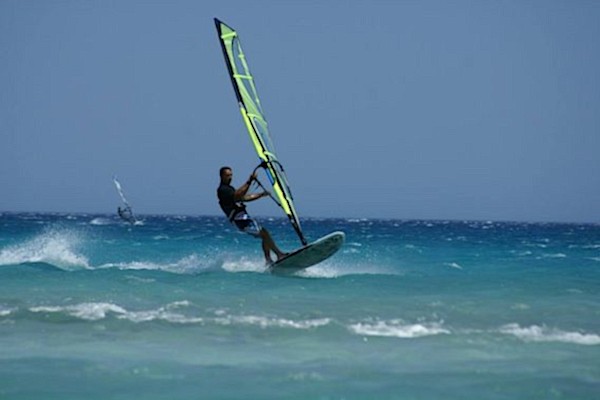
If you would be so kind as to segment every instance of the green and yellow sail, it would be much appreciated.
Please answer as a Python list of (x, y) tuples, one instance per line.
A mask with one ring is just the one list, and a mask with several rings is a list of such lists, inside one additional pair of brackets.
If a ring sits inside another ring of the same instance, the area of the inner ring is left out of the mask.
[(265, 162), (267, 166), (265, 169), (278, 203), (288, 217), (291, 223), (303, 244), (307, 244), (301, 229), (299, 219), (294, 207), (292, 194), (282, 165), (277, 158), (268, 127), (257, 92), (255, 83), (250, 71), (247, 60), (243, 52), (237, 32), (221, 21), (215, 18), (216, 27), (226, 63), (236, 95), (244, 123), (260, 160)]

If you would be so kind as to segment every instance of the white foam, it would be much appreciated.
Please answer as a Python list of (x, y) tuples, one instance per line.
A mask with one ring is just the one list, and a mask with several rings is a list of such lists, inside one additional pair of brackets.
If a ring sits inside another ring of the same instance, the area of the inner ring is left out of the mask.
[(525, 251), (518, 251), (512, 250), (511, 253), (516, 255), (517, 256), (522, 257), (529, 256), (533, 254), (532, 252), (527, 250)]
[(83, 303), (75, 305), (65, 306), (43, 306), (33, 307), (29, 309), (31, 312), (50, 313), (59, 313), (63, 312), (69, 315), (85, 320), (99, 320), (105, 318), (108, 313), (110, 312), (118, 314), (122, 314), (126, 313), (126, 310), (119, 306), (109, 303), (95, 303)]
[(518, 324), (514, 323), (505, 325), (500, 328), (500, 332), (504, 334), (509, 334), (517, 337), (525, 341), (540, 342), (560, 342), (584, 345), (600, 345), (600, 336), (595, 334), (589, 334), (577, 332), (568, 332), (549, 328), (542, 326), (533, 325), (528, 327), (522, 327)]
[(227, 315), (227, 316), (215, 318), (214, 321), (219, 324), (224, 325), (234, 325), (238, 324), (243, 325), (250, 325), (259, 326), (262, 328), (274, 327), (300, 329), (309, 329), (327, 325), (332, 321), (328, 318), (323, 318), (297, 321), (288, 319), (249, 315), (245, 316), (237, 316)]
[(0, 317), (4, 317), (9, 315), (15, 310), (10, 308), (5, 308), (2, 306), (0, 306)]
[(220, 325), (249, 325), (264, 328), (276, 327), (306, 330), (327, 325), (332, 321), (328, 318), (296, 320), (272, 317), (249, 315), (229, 315), (223, 310), (218, 310), (214, 318), (204, 318), (196, 316), (188, 316), (178, 311), (191, 305), (188, 301), (177, 301), (155, 309), (136, 311), (130, 311), (116, 304), (100, 302), (94, 303), (84, 303), (66, 306), (44, 306), (32, 307), (28, 310), (35, 313), (61, 313), (84, 320), (91, 321), (102, 320), (112, 313), (118, 319), (139, 323), (154, 321), (165, 321), (180, 324), (214, 323)]
[(360, 247), (364, 246), (361, 243), (357, 242), (350, 242), (345, 245), (347, 246)]
[(342, 253), (345, 254), (357, 254), (361, 251), (355, 248), (351, 248), (352, 247), (342, 250)]
[(546, 258), (566, 258), (567, 256), (566, 254), (562, 253), (545, 253), (540, 257), (536, 257), (537, 259)]
[(580, 247), (584, 249), (600, 249), (600, 244), (592, 244), (591, 245), (587, 245), (577, 246), (571, 245), (568, 247)]
[(369, 263), (359, 264), (352, 263), (352, 264), (345, 263), (337, 259), (330, 259), (326, 261), (301, 271), (296, 274), (299, 276), (309, 278), (327, 278), (331, 279), (349, 275), (400, 275), (403, 273), (396, 269), (390, 268), (386, 268), (385, 266), (370, 264)]
[(152, 278), (144, 278), (133, 275), (127, 275), (126, 278), (128, 280), (137, 282), (142, 283), (151, 283), (156, 282), (156, 279)]
[(191, 304), (187, 301), (179, 301), (171, 303), (164, 307), (161, 307), (155, 310), (139, 311), (131, 311), (117, 317), (121, 319), (126, 319), (136, 323), (143, 322), (147, 322), (157, 320), (162, 320), (173, 323), (184, 324), (188, 324), (199, 323), (203, 321), (203, 318), (197, 317), (188, 317), (182, 314), (172, 311), (181, 307), (186, 307)]
[(61, 231), (51, 230), (21, 244), (10, 246), (0, 251), (0, 265), (11, 265), (27, 263), (44, 262), (62, 268), (72, 269), (77, 267), (90, 268), (87, 258), (79, 254), (74, 250), (79, 244), (81, 240), (80, 235), (67, 231)]
[(297, 275), (307, 278), (336, 278), (350, 273), (348, 270), (344, 271), (337, 267), (328, 263), (322, 263), (307, 269), (303, 270), (297, 273)]
[(226, 260), (222, 262), (222, 267), (225, 271), (232, 272), (263, 272), (267, 271), (267, 267), (265, 263), (264, 259), (254, 259), (243, 258), (236, 260)]
[(218, 268), (222, 263), (218, 260), (212, 260), (205, 257), (201, 257), (196, 254), (193, 254), (173, 262), (158, 263), (149, 261), (136, 261), (117, 263), (111, 263), (105, 264), (97, 268), (117, 268), (123, 270), (160, 270), (174, 273), (185, 274), (195, 273), (200, 271)]
[(366, 218), (352, 218), (345, 220), (349, 223), (357, 223), (368, 222), (368, 219)]
[(98, 217), (93, 219), (88, 223), (91, 225), (102, 226), (114, 224), (114, 221), (107, 218)]
[(401, 320), (396, 320), (368, 322), (363, 322), (350, 325), (347, 328), (352, 332), (359, 335), (385, 337), (408, 338), (415, 338), (443, 334), (450, 334), (450, 331), (442, 327), (441, 323), (434, 322), (430, 323), (407, 324)]
[(184, 315), (173, 311), (174, 310), (181, 307), (187, 307), (190, 303), (186, 301), (179, 301), (167, 305), (154, 310), (130, 311), (116, 304), (100, 302), (92, 302), (66, 306), (45, 306), (31, 307), (29, 311), (37, 313), (61, 313), (84, 320), (93, 321), (104, 319), (110, 314), (114, 314), (119, 319), (124, 319), (136, 323), (147, 322), (157, 320), (162, 320), (174, 323), (195, 323), (202, 322), (204, 319), (197, 317), (188, 317)]
[(457, 263), (453, 262), (451, 263), (444, 263), (444, 265), (452, 268), (461, 270), (464, 268)]

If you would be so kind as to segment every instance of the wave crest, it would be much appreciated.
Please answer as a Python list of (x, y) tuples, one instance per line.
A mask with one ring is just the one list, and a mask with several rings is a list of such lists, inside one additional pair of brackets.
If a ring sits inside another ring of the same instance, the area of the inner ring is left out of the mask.
[(450, 334), (449, 330), (443, 328), (441, 323), (434, 322), (428, 323), (407, 324), (401, 320), (396, 319), (387, 321), (364, 322), (353, 324), (349, 326), (350, 331), (356, 334), (368, 336), (407, 338), (413, 338), (443, 334)]
[(89, 262), (87, 258), (76, 252), (76, 247), (80, 244), (80, 239), (74, 233), (54, 230), (50, 230), (27, 241), (21, 244), (6, 247), (0, 251), (0, 265), (15, 265), (29, 263), (46, 263), (64, 269), (90, 268)]
[[(189, 309), (192, 305), (188, 300), (173, 302), (159, 308), (147, 310), (132, 311), (116, 304), (103, 302), (89, 302), (65, 306), (39, 306), (28, 308), (29, 312), (72, 317), (86, 321), (95, 321), (104, 319), (111, 316), (120, 320), (125, 320), (135, 323), (141, 323), (155, 321), (164, 321), (177, 324), (190, 324), (205, 323), (226, 326), (234, 326), (239, 325), (256, 326), (264, 329), (269, 328), (283, 328), (305, 330), (328, 325), (332, 321), (328, 318), (323, 318), (300, 320), (252, 315), (228, 315), (225, 311), (217, 312), (215, 316), (208, 317), (188, 314), (193, 313), (193, 309), (186, 313), (184, 309)], [(13, 310), (7, 310), (2, 315), (7, 317)]]
[(525, 341), (540, 342), (560, 342), (584, 345), (600, 345), (600, 336), (595, 334), (589, 334), (577, 332), (571, 332), (563, 331), (542, 326), (533, 325), (528, 327), (522, 327), (518, 324), (514, 323), (505, 325), (500, 328), (501, 333), (512, 335)]
[(29, 311), (35, 313), (58, 314), (65, 314), (69, 316), (88, 321), (95, 321), (105, 319), (111, 314), (115, 316), (119, 319), (125, 319), (135, 323), (159, 320), (163, 320), (176, 323), (191, 323), (203, 321), (202, 318), (190, 318), (174, 311), (176, 308), (189, 305), (187, 301), (169, 303), (165, 306), (154, 310), (138, 311), (129, 311), (122, 307), (113, 303), (97, 302), (91, 302), (65, 306), (41, 306), (29, 308)]
[(273, 318), (249, 315), (250, 316), (232, 316), (230, 315), (225, 317), (215, 318), (215, 322), (224, 325), (235, 325), (233, 324), (260, 326), (262, 328), (275, 327), (284, 328), (305, 329), (309, 329), (327, 325), (332, 321), (328, 318), (323, 318), (297, 321), (281, 318)]

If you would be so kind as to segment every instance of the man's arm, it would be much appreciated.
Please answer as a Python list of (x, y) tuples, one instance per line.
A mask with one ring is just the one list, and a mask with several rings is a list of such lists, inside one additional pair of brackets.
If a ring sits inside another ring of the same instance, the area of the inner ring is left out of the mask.
[(242, 201), (246, 202), (250, 202), (269, 195), (269, 193), (265, 191), (261, 193), (255, 193), (247, 195), (244, 196), (242, 200)]
[[(235, 201), (252, 201), (246, 199), (246, 194), (248, 191), (252, 182), (256, 177), (256, 173), (253, 173), (249, 178), (245, 184), (240, 187), (235, 191), (234, 196)], [(255, 200), (257, 198), (255, 198), (251, 200)]]

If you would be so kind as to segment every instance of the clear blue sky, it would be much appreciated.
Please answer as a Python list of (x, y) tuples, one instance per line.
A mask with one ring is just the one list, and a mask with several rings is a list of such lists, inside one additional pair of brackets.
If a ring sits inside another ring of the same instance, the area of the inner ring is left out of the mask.
[[(213, 16), (221, 19), (239, 31), (269, 121), (274, 143), (286, 168), (301, 216), (600, 222), (600, 1), (98, 1), (0, 0), (0, 211), (113, 212), (120, 201), (110, 179), (116, 173), (137, 213), (220, 215), (216, 199), (219, 166), (232, 165), (235, 183), (241, 184), (257, 161), (243, 126), (214, 29)], [(266, 200), (251, 204), (254, 214), (277, 215), (278, 210)]]

